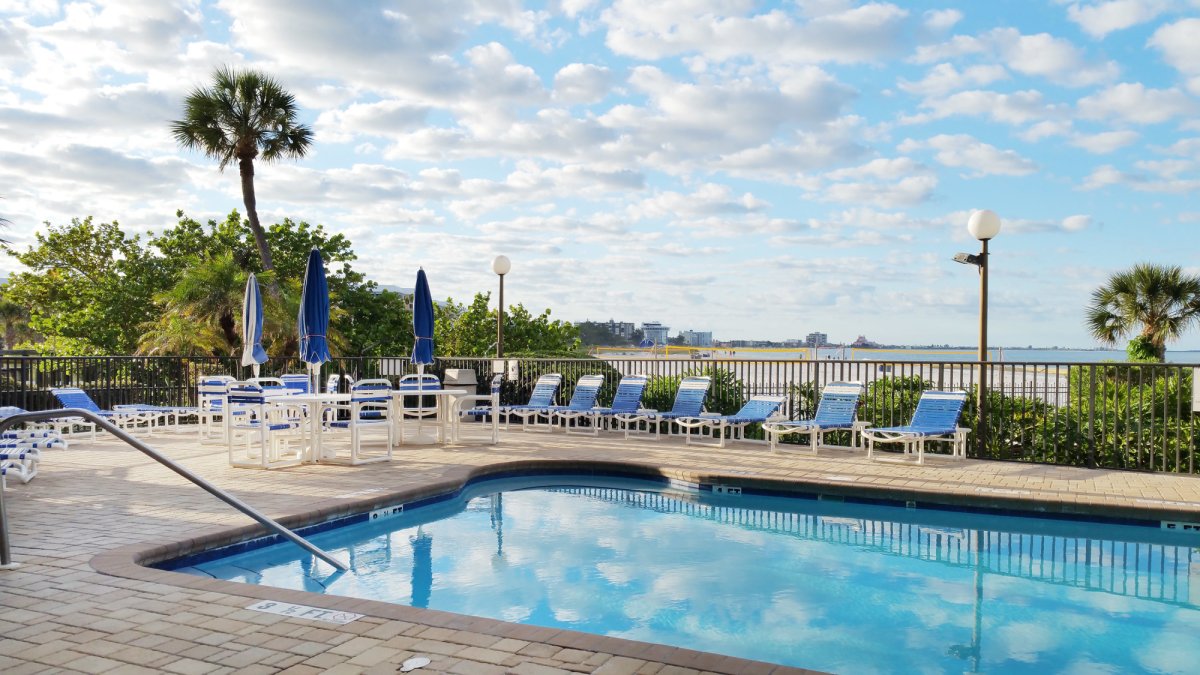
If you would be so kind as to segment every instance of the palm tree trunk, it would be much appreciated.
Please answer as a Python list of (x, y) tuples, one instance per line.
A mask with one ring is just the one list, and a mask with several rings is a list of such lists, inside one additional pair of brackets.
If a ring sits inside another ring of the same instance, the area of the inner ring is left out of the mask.
[[(243, 199), (250, 225), (265, 271), (274, 272), (272, 257), (267, 239), (259, 221), (256, 206), (256, 200), (254, 184), (254, 171), (252, 158), (244, 157), (239, 160)], [(273, 279), (269, 284), (274, 291), (278, 292), (278, 286)]]

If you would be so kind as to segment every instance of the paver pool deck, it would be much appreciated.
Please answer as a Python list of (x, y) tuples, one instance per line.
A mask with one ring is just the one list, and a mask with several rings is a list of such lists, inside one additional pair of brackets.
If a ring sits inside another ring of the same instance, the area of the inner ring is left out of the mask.
[[(0, 571), (0, 672), (349, 673), (394, 673), (409, 656), (426, 655), (433, 661), (417, 673), (546, 675), (573, 672), (607, 675), (704, 673), (789, 673), (805, 671), (693, 651), (361, 600), (225, 582), (143, 567), (136, 562), (244, 536), (257, 524), (120, 441), (75, 439), (69, 449), (45, 452), (38, 477), (26, 486), (11, 480), (6, 499), (16, 570)], [(912, 501), (969, 504), (1200, 522), (1199, 477), (1082, 469), (928, 456), (925, 467), (867, 460), (861, 452), (827, 450), (817, 457), (771, 453), (763, 443), (736, 443), (726, 449), (686, 446), (679, 441), (569, 436), (504, 431), (500, 445), (400, 446), (392, 463), (360, 466), (311, 465), (268, 471), (229, 468), (223, 447), (198, 442), (191, 433), (159, 433), (146, 440), (177, 462), (271, 516), (293, 524), (359, 511), (396, 493), (439, 493), (479, 472), (530, 468), (556, 461), (587, 468), (597, 462), (624, 463), (683, 480), (751, 486), (798, 485), (802, 490), (838, 495), (890, 496)], [(344, 625), (281, 616), (245, 609), (260, 598), (361, 613), (365, 617)]]

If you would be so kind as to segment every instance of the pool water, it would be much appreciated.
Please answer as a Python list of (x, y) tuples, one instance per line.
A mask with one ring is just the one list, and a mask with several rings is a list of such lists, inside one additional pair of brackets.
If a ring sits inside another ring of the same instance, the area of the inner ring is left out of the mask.
[(466, 488), (458, 499), (312, 535), (313, 543), (352, 563), (352, 571), (341, 574), (287, 543), (180, 567), (180, 571), (251, 583), (379, 600), (536, 625), (577, 630), (835, 672), (1075, 672), (1082, 673), (1197, 672), (1200, 652), (1200, 535), (1142, 526), (958, 512), (777, 497), (719, 496), (644, 482), (557, 478), (492, 480)]

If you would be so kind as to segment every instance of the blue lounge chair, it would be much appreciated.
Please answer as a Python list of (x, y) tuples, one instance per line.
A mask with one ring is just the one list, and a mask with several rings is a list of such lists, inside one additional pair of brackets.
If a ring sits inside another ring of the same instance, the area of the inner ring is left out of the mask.
[(311, 379), (309, 375), (304, 373), (282, 374), (279, 379), (283, 384), (287, 388), (303, 394), (311, 393)]
[[(67, 448), (66, 443), (55, 428), (32, 423), (24, 428), (6, 430), (0, 436), (0, 490), (5, 487), (5, 476), (13, 474), (22, 484), (27, 483), (36, 476), (42, 450), (53, 448)], [(5, 406), (0, 408), (0, 420), (26, 411), (18, 407)]]
[[(599, 430), (618, 416), (638, 414), (648, 379), (645, 375), (635, 374), (623, 376), (619, 383), (610, 406), (583, 411), (574, 411), (567, 413), (559, 413), (559, 417), (563, 419), (567, 433), (572, 433), (597, 435)], [(591, 424), (585, 427), (578, 424), (585, 419)], [(628, 439), (628, 426), (625, 430)]]
[(84, 390), (74, 387), (52, 388), (51, 392), (64, 408), (78, 408), (92, 412), (107, 419), (119, 427), (129, 430), (135, 429), (140, 425), (145, 425), (146, 431), (151, 432), (157, 422), (165, 421), (167, 414), (157, 407), (136, 404), (130, 405), (119, 405), (111, 410), (102, 410)]
[(874, 443), (903, 443), (905, 455), (916, 450), (918, 464), (923, 464), (925, 444), (929, 441), (939, 441), (951, 443), (952, 456), (965, 459), (966, 439), (970, 429), (956, 426), (968, 395), (964, 390), (940, 391), (930, 390), (922, 393), (912, 419), (909, 425), (879, 428), (867, 428), (862, 432), (867, 441), (868, 457), (874, 457)]
[(627, 438), (630, 433), (644, 433), (653, 428), (655, 441), (660, 438), (660, 428), (665, 423), (670, 434), (672, 422), (682, 418), (696, 417), (702, 414), (705, 399), (712, 380), (707, 376), (687, 376), (681, 380), (671, 411), (662, 412), (652, 409), (640, 409), (636, 412), (615, 414), (611, 418), (612, 423), (624, 430)]
[(780, 438), (789, 434), (807, 434), (810, 440), (809, 447), (811, 454), (816, 455), (826, 432), (846, 430), (853, 433), (852, 447), (858, 447), (857, 437), (856, 414), (859, 402), (864, 390), (863, 384), (858, 382), (835, 382), (825, 385), (815, 415), (810, 419), (770, 421), (763, 424), (763, 429), (769, 441), (772, 451), (778, 451)]
[(507, 430), (512, 416), (516, 415), (524, 420), (555, 404), (555, 398), (562, 383), (562, 375), (557, 373), (551, 373), (540, 376), (536, 382), (528, 403), (523, 405), (500, 406), (499, 415), (504, 419), (505, 429)]
[(725, 447), (726, 431), (730, 431), (729, 440), (743, 440), (746, 426), (755, 423), (765, 423), (775, 415), (786, 399), (781, 396), (754, 396), (734, 415), (704, 415), (697, 417), (678, 418), (675, 423), (685, 431), (686, 443), (690, 445), (697, 436), (692, 435), (693, 430), (710, 432), (711, 438), (716, 439), (715, 447)]
[(574, 415), (587, 412), (596, 407), (596, 402), (599, 392), (604, 380), (604, 376), (600, 374), (590, 374), (582, 376), (576, 381), (575, 388), (567, 405), (553, 405), (537, 410), (531, 411), (534, 423), (529, 429), (533, 430), (542, 428), (538, 423), (539, 419), (545, 417), (545, 430), (550, 430), (557, 421), (564, 421), (572, 419)]

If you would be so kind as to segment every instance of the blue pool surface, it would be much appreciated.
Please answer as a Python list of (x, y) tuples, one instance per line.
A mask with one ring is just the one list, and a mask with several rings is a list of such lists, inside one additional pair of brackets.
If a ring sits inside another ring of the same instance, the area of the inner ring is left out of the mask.
[(1200, 535), (1142, 526), (758, 496), (720, 496), (630, 480), (556, 477), (486, 480), (439, 504), (311, 535), (315, 544), (352, 563), (352, 571), (341, 574), (288, 543), (199, 562), (185, 561), (179, 571), (250, 583), (379, 600), (535, 625), (576, 630), (835, 672), (1010, 672), (1073, 673), (1198, 672), (1200, 661)]

